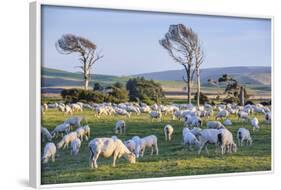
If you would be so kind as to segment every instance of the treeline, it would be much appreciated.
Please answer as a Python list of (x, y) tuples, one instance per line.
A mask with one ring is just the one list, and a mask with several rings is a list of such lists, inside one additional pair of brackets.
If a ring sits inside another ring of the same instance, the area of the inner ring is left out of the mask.
[(156, 103), (166, 103), (167, 101), (164, 95), (161, 85), (152, 80), (147, 80), (142, 77), (141, 78), (133, 78), (128, 80), (125, 87), (122, 83), (118, 82), (112, 85), (108, 86), (103, 86), (99, 83), (95, 83), (92, 90), (79, 89), (73, 88), (75, 89), (64, 89), (61, 93), (62, 97), (66, 103), (84, 102), (84, 103), (88, 102), (99, 103), (106, 102), (117, 103), (121, 103), (130, 101), (137, 102), (143, 102), (150, 105)]

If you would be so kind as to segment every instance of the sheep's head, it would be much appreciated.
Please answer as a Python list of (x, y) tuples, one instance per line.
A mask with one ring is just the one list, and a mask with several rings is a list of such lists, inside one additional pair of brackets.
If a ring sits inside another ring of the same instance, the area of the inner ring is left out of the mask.
[(128, 155), (128, 159), (129, 163), (135, 164), (136, 162), (136, 157), (134, 153), (129, 153)]

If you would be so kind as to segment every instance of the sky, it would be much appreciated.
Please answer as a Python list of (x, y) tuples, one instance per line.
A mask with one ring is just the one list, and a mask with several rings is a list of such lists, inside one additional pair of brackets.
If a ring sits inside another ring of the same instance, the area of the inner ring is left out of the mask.
[(199, 36), (204, 52), (204, 61), (201, 68), (227, 67), (236, 66), (271, 66), (271, 21), (268, 19), (261, 19), (199, 15), (158, 13), (85, 8), (51, 6), (43, 5), (42, 10), (42, 66), (74, 72), (80, 71), (76, 67), (80, 65), (78, 54), (74, 54), (64, 55), (59, 53), (55, 47), (55, 42), (65, 34), (72, 34), (84, 37), (97, 44), (97, 51), (105, 56), (95, 64), (92, 70), (93, 74), (104, 74), (120, 76), (161, 71), (182, 69), (182, 66), (174, 62), (165, 49), (159, 44), (159, 40), (163, 38), (171, 24), (183, 24), (193, 29)]

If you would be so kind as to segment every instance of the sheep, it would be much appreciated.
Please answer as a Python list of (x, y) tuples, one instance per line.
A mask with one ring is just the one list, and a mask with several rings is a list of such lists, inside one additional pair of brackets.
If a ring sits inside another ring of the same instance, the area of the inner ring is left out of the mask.
[(71, 155), (77, 155), (79, 152), (79, 150), (81, 146), (81, 140), (78, 138), (74, 139), (71, 143)]
[(51, 157), (52, 161), (52, 162), (56, 162), (55, 161), (56, 147), (54, 143), (52, 142), (50, 142), (46, 144), (44, 148), (44, 152), (42, 158), (42, 160), (44, 164), (48, 163), (48, 161)]
[(115, 127), (115, 134), (125, 134), (126, 132), (126, 124), (124, 120), (120, 120), (116, 122)]
[(266, 114), (265, 112), (265, 119), (267, 123), (271, 123), (271, 112), (267, 112)]
[(90, 136), (90, 129), (89, 125), (84, 125), (86, 126), (80, 127), (76, 130), (77, 134), (77, 137), (80, 138), (80, 139), (82, 142), (84, 137), (87, 142)]
[(244, 111), (239, 111), (238, 114), (238, 119), (249, 120), (249, 113)]
[(198, 127), (195, 127), (189, 131), (194, 134), (197, 139), (200, 134), (202, 130), (202, 129)]
[(219, 121), (208, 121), (207, 124), (207, 128), (216, 129), (225, 128), (223, 124)]
[(239, 128), (237, 132), (237, 138), (238, 146), (243, 146), (243, 142), (246, 141), (246, 144), (251, 145), (252, 145), (252, 139), (250, 135), (250, 131), (248, 129), (244, 128)]
[(63, 148), (64, 150), (67, 146), (68, 148), (69, 143), (70, 143), (74, 140), (78, 138), (77, 136), (77, 132), (72, 132), (68, 134), (63, 137), (61, 141), (57, 143), (57, 148), (59, 149)]
[(172, 126), (168, 124), (169, 125), (164, 126), (164, 130), (165, 138), (166, 141), (171, 141), (171, 138), (174, 130)]
[(72, 108), (68, 105), (66, 105), (64, 111), (65, 116), (66, 115), (70, 114), (71, 116), (73, 113)]
[(135, 154), (138, 159), (139, 155), (136, 154), (136, 152), (137, 144), (134, 140), (130, 139), (126, 141), (124, 141), (125, 146), (132, 152), (135, 153)]
[(237, 147), (233, 140), (233, 136), (231, 132), (229, 130), (225, 129), (220, 129), (218, 135), (217, 140), (218, 138), (218, 144), (220, 148), (222, 156), (227, 151), (229, 153), (235, 152), (237, 151)]
[(231, 120), (229, 119), (227, 119), (222, 123), (226, 126), (231, 126), (232, 124)]
[(52, 140), (52, 136), (48, 130), (47, 128), (41, 127), (41, 133), (43, 141), (44, 139), (48, 139), (46, 140), (50, 141)]
[(150, 114), (151, 120), (152, 122), (153, 120), (154, 119), (158, 119), (160, 122), (162, 117), (161, 111), (152, 111), (148, 114)]
[[(57, 111), (65, 112), (65, 105), (63, 105), (59, 104), (57, 109), (59, 110)], [(72, 111), (72, 110), (71, 109), (71, 111)]]
[(154, 152), (154, 148), (157, 156), (159, 152), (158, 148), (157, 139), (158, 138), (154, 135), (149, 135), (151, 136), (147, 136), (141, 139), (140, 144), (140, 153), (142, 158), (144, 155), (145, 149), (147, 148), (151, 148), (151, 154), (152, 156)]
[(185, 127), (193, 126), (197, 127), (201, 127), (202, 123), (202, 120), (199, 118), (198, 117), (187, 114), (187, 115), (184, 116), (184, 121), (185, 119), (184, 124)]
[(73, 112), (77, 111), (78, 112), (82, 112), (83, 110), (81, 106), (82, 105), (75, 103), (77, 104), (71, 104), (71, 108)]
[(70, 132), (70, 124), (66, 123), (62, 123), (64, 124), (61, 124), (57, 126), (56, 127), (51, 133), (51, 134), (53, 138), (57, 137), (57, 135), (61, 134), (62, 138), (63, 136), (64, 135)]
[(257, 118), (255, 116), (250, 122), (253, 128), (253, 131), (258, 130), (260, 129), (259, 122)]
[(182, 131), (182, 135), (184, 139), (184, 137), (185, 133), (190, 132), (190, 129), (188, 127), (184, 127)]
[(115, 109), (116, 113), (116, 114), (126, 116), (127, 116), (129, 119), (131, 115), (132, 114), (128, 112), (124, 109), (117, 108)]
[(65, 124), (69, 124), (70, 126), (77, 127), (75, 128), (81, 127), (81, 121), (86, 118), (82, 117), (84, 116), (74, 116), (72, 117), (71, 117), (64, 121)]
[(98, 106), (98, 108), (97, 106), (95, 111), (97, 112), (97, 117), (100, 117), (102, 115), (109, 115), (109, 113), (108, 113), (106, 108), (102, 106)]
[(229, 112), (226, 110), (222, 110), (218, 112), (216, 116), (216, 119), (221, 118), (219, 119), (224, 118), (229, 116)]
[(185, 146), (188, 145), (190, 146), (188, 146), (190, 151), (191, 149), (192, 151), (192, 145), (196, 145), (194, 146), (198, 149), (200, 147), (200, 143), (195, 136), (191, 131), (185, 131), (185, 133), (183, 135), (183, 141)]
[(121, 140), (117, 139), (107, 138), (94, 138), (96, 139), (91, 140), (88, 146), (90, 151), (90, 156), (89, 160), (90, 168), (98, 168), (97, 161), (100, 155), (101, 156), (107, 158), (113, 156), (113, 161), (112, 166), (115, 167), (116, 165), (116, 159), (121, 157), (124, 156), (129, 162), (130, 163), (136, 163), (136, 158), (135, 154), (129, 151), (127, 147), (123, 144)]
[(200, 146), (198, 151), (198, 155), (200, 155), (203, 148), (205, 147), (205, 152), (206, 150), (207, 155), (209, 155), (209, 152), (207, 146), (209, 144), (215, 144), (217, 150), (218, 142), (218, 138), (219, 130), (217, 129), (205, 129), (203, 130), (202, 130), (199, 136), (199, 138)]
[(141, 114), (142, 113), (147, 113), (151, 112), (151, 108), (150, 107), (146, 105), (147, 106), (144, 106), (140, 107)]

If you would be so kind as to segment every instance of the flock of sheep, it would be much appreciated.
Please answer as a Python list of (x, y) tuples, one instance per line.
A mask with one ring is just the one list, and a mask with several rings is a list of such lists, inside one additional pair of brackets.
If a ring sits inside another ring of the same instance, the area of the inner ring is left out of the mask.
[[(200, 155), (203, 148), (207, 152), (205, 153), (209, 154), (207, 146), (211, 144), (215, 145), (216, 151), (222, 154), (236, 152), (238, 146), (243, 146), (244, 144), (251, 145), (253, 141), (249, 130), (242, 127), (237, 130), (236, 139), (237, 137), (237, 146), (234, 139), (233, 134), (226, 128), (232, 125), (232, 121), (229, 118), (230, 115), (236, 115), (238, 119), (251, 124), (253, 131), (260, 129), (259, 121), (255, 116), (263, 113), (265, 122), (271, 123), (271, 112), (270, 108), (261, 104), (240, 106), (233, 104), (223, 104), (215, 105), (205, 104), (197, 108), (191, 104), (155, 105), (149, 106), (145, 104), (128, 103), (114, 104), (109, 103), (97, 104), (92, 104), (76, 103), (67, 105), (60, 103), (53, 104), (42, 104), (41, 111), (43, 115), (49, 109), (56, 109), (66, 114), (72, 114), (76, 112), (83, 112), (84, 108), (92, 110), (97, 118), (103, 115), (122, 115), (130, 118), (131, 114), (138, 114), (145, 113), (149, 115), (152, 123), (155, 120), (161, 121), (163, 115), (171, 115), (172, 120), (183, 120), (182, 138), (184, 147), (192, 151), (194, 147)], [(145, 150), (150, 149), (151, 155), (159, 153), (157, 136), (152, 134), (142, 138), (135, 136), (123, 142), (115, 135), (126, 134), (127, 125), (123, 119), (116, 122), (114, 129), (115, 132), (114, 136), (107, 138), (95, 138), (88, 143), (90, 155), (89, 162), (91, 168), (98, 168), (97, 161), (100, 156), (107, 158), (113, 157), (113, 161), (112, 165), (115, 166), (117, 158), (124, 157), (131, 163), (135, 163), (138, 158), (144, 156)], [(50, 158), (54, 163), (57, 150), (66, 148), (70, 145), (70, 151), (71, 155), (78, 155), (82, 140), (88, 141), (90, 137), (90, 129), (89, 125), (81, 125), (82, 119), (87, 123), (86, 117), (80, 116), (72, 116), (59, 125), (57, 125), (50, 133), (47, 128), (41, 127), (42, 142), (46, 142), (42, 157), (42, 162), (46, 164)], [(172, 125), (168, 124), (163, 127), (163, 134), (167, 142), (171, 141), (174, 133), (174, 129)], [(210, 121), (206, 121), (216, 113), (216, 120)], [(206, 123), (203, 128), (203, 118)], [(55, 144), (53, 141), (55, 140), (59, 141)]]

